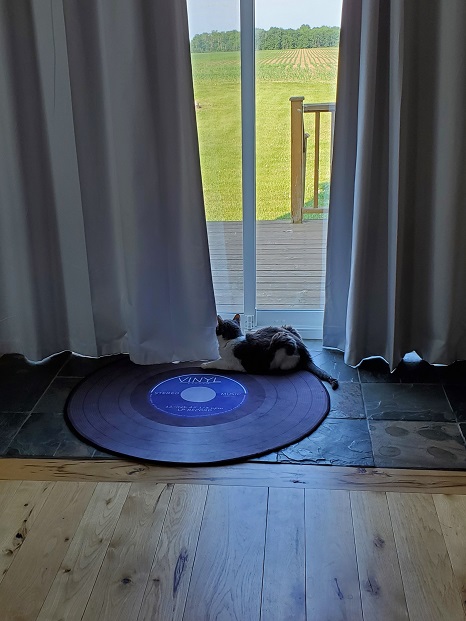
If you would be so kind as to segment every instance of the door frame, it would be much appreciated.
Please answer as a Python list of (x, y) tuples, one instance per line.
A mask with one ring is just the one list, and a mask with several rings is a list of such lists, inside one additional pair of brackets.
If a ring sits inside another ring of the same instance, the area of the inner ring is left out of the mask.
[(256, 109), (255, 94), (256, 90), (255, 77), (255, 0), (240, 0), (241, 113), (242, 131), (242, 185), (243, 229), (243, 275), (244, 311), (242, 315), (242, 324), (246, 329), (269, 325), (292, 325), (298, 329), (304, 338), (315, 339), (322, 339), (323, 325), (323, 310), (295, 310), (291, 309), (277, 310), (265, 310), (257, 309), (257, 270), (256, 237)]

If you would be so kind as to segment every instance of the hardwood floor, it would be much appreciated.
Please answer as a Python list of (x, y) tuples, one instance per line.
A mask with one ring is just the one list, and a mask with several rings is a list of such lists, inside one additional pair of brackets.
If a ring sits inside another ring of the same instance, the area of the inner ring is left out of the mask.
[(266, 464), (243, 464), (214, 468), (172, 468), (126, 462), (4, 459), (0, 461), (0, 612), (1, 621), (118, 621), (219, 620), (260, 621), (342, 620), (377, 621), (453, 621), (465, 619), (466, 587), (466, 473), (441, 471), (385, 470)]

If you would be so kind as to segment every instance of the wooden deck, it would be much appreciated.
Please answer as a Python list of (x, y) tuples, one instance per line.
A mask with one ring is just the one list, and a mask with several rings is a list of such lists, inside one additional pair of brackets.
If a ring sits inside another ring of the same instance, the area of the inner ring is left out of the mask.
[[(257, 304), (259, 309), (322, 309), (324, 292), (326, 237), (327, 222), (323, 220), (313, 220), (300, 224), (283, 221), (257, 221)], [(218, 312), (233, 311), (241, 312), (243, 307), (243, 295), (242, 222), (207, 222), (213, 279)]]

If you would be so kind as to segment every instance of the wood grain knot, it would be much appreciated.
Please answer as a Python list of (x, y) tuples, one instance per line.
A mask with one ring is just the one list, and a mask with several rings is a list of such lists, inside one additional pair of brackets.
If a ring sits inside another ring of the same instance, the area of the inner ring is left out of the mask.
[(131, 579), (126, 577), (121, 580), (122, 584), (128, 585), (127, 584), (131, 583)]
[(143, 472), (147, 469), (143, 466), (139, 466), (141, 467), (135, 467), (131, 470), (127, 471), (128, 476), (129, 475), (132, 475), (137, 474), (141, 472)]
[(383, 538), (377, 535), (374, 539), (373, 542), (376, 547), (381, 549), (382, 548), (385, 546), (385, 542)]
[(334, 578), (335, 584), (336, 584), (337, 594), (339, 599), (342, 600), (344, 599), (344, 596), (341, 590), (340, 589), (337, 578)]
[(185, 567), (186, 563), (188, 559), (188, 552), (186, 548), (183, 548), (180, 553), (176, 564), (174, 572), (173, 589), (173, 595), (175, 595), (179, 586)]
[(364, 587), (365, 591), (375, 596), (378, 596), (380, 592), (380, 586), (374, 578), (369, 578), (369, 576), (366, 582), (365, 580)]

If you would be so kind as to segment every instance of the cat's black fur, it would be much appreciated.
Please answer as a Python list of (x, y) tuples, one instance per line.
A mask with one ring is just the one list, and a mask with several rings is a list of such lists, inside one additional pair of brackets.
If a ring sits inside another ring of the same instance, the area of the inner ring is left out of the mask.
[[(329, 383), (333, 389), (338, 388), (338, 381), (323, 370), (316, 366), (299, 333), (291, 325), (281, 327), (265, 327), (252, 332), (247, 332), (244, 336), (244, 340), (240, 340), (233, 348), (233, 354), (240, 362), (246, 372), (252, 374), (283, 373), (283, 371), (272, 370), (270, 365), (278, 350), (284, 349), (288, 356), (299, 356), (296, 366), (288, 370), (305, 370), (310, 372), (320, 379)], [(217, 337), (221, 337), (225, 341), (230, 341), (243, 335), (240, 325), (240, 316), (236, 314), (233, 320), (223, 320), (219, 315), (216, 331)]]

